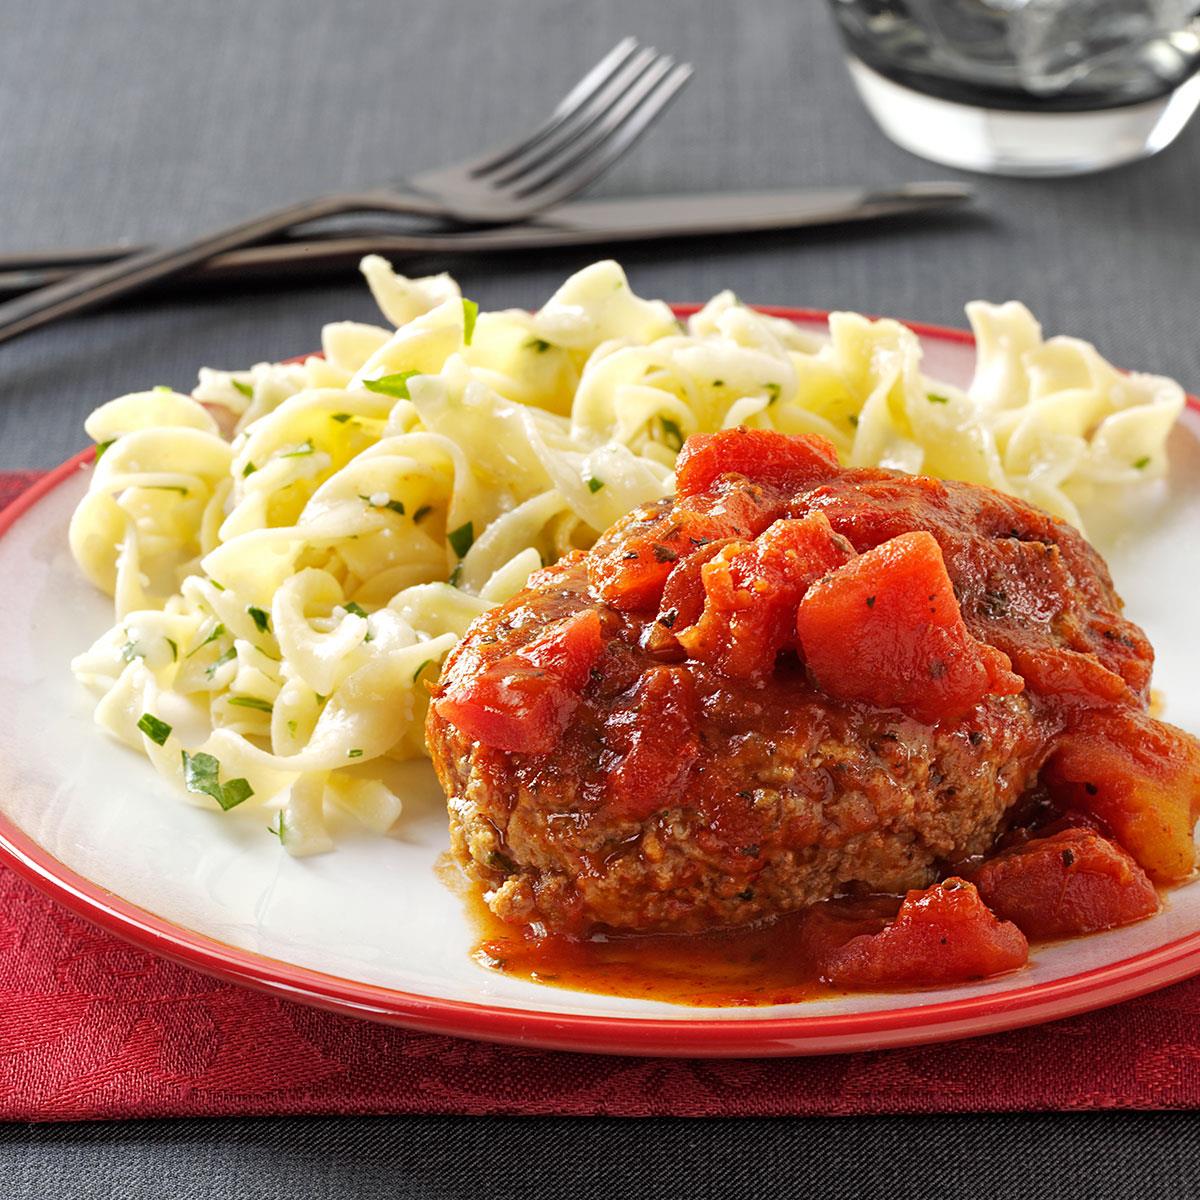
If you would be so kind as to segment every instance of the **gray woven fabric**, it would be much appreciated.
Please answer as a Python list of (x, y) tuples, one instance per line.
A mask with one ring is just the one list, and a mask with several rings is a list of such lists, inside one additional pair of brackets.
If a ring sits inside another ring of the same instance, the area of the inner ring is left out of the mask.
[(983, 1117), (655, 1121), (433, 1118), (393, 1118), (155, 1122), (0, 1129), (0, 1175), (6, 1200), (266, 1200), (294, 1196), (312, 1200), (431, 1200), (534, 1197), (550, 1200), (658, 1200), (766, 1197), (835, 1200), (1180, 1200), (1200, 1194), (1199, 1118), (1193, 1113)]
[[(632, 32), (696, 63), (699, 73), (684, 99), (597, 194), (904, 180), (952, 175), (890, 146), (859, 106), (845, 74), (824, 5), (812, 0), (604, 0), (53, 0), (0, 0), (0, 251), (178, 237), (305, 194), (402, 175), (488, 145), (524, 127), (618, 36)], [(503, 1195), (535, 1189), (547, 1195), (907, 1195), (1035, 1196), (1182, 1195), (1198, 1186), (1195, 1122), (1190, 1117), (1112, 1117), (907, 1121), (604, 1124), (436, 1121), (223, 1122), (0, 1131), (0, 1190), (7, 1196)], [(672, 299), (701, 299), (727, 285), (748, 300), (893, 313), (917, 320), (962, 324), (961, 304), (974, 296), (1026, 299), (1050, 329), (1086, 335), (1122, 365), (1171, 373), (1200, 389), (1195, 297), (1200, 259), (1195, 193), (1200, 174), (1200, 125), (1157, 160), (1096, 178), (1040, 183), (982, 180), (976, 216), (873, 228), (622, 251), (636, 288)], [(351, 279), (335, 285), (172, 296), (91, 315), (0, 347), (0, 469), (52, 465), (85, 443), (80, 420), (94, 404), (127, 390), (160, 383), (189, 386), (199, 364), (234, 366), (311, 349), (324, 319), (371, 316), (366, 290)], [(587, 250), (487, 260), (412, 264), (421, 271), (449, 265), (483, 306), (538, 304), (566, 272), (600, 253)]]
[[(758, 0), (736, 6), (716, 0), (385, 0), (202, 0), (2, 0), (0, 24), (0, 251), (182, 236), (305, 194), (393, 177), (492, 145), (529, 123), (619, 36), (630, 31), (696, 63), (699, 72), (684, 98), (596, 194), (898, 180), (951, 175), (890, 145), (860, 108), (844, 70), (828, 13), (818, 0)], [(962, 325), (962, 302), (977, 296), (1026, 299), (1050, 329), (1086, 335), (1123, 366), (1169, 372), (1200, 389), (1195, 298), (1200, 259), (1195, 193), (1200, 174), (1199, 123), (1158, 159), (1100, 177), (1046, 182), (979, 180), (980, 210), (971, 218), (620, 251), (638, 289), (673, 299), (700, 299), (727, 285), (749, 300), (865, 310)], [(349, 278), (344, 284), (169, 297), (84, 317), (0, 347), (0, 468), (51, 465), (85, 443), (79, 421), (94, 404), (124, 391), (158, 383), (190, 385), (199, 364), (237, 366), (311, 349), (324, 319), (371, 315), (365, 291)], [(601, 252), (583, 250), (497, 259), (421, 262), (420, 270), (449, 265), (483, 306), (539, 303), (567, 271)]]

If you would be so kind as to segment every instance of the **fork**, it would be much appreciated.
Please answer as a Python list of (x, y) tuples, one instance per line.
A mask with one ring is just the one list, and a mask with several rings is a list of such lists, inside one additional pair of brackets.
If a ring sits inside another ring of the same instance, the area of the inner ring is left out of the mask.
[(513, 144), (454, 165), (421, 173), (408, 180), (357, 193), (339, 193), (291, 204), (174, 247), (153, 248), (89, 270), (0, 305), (0, 342), (177, 274), (214, 256), (260, 242), (299, 224), (346, 213), (374, 211), (445, 218), (468, 224), (511, 224), (548, 209), (582, 190), (632, 147), (691, 77), (692, 68), (626, 37), (577, 82), (543, 123)]

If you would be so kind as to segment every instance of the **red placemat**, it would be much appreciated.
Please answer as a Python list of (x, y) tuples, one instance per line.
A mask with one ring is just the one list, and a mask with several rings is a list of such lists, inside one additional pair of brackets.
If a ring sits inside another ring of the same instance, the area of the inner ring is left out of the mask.
[[(345, 1114), (475, 1114), (654, 1116), (827, 1115), (1200, 1107), (1200, 978), (1097, 1013), (1025, 1030), (941, 1046), (809, 1059), (694, 1061), (576, 1055), (500, 1047), (391, 1029), (319, 1011), (210, 979), (144, 952), (88, 925), (0, 866), (0, 1121), (181, 1116)], [(13, 499), (37, 473), (0, 474), (0, 507)]]

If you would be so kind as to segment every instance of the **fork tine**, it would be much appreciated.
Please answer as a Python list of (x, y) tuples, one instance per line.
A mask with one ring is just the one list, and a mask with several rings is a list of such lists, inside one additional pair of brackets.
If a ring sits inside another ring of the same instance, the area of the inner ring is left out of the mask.
[(650, 75), (661, 76), (664, 57), (652, 49), (640, 49), (599, 92), (563, 123), (553, 136), (544, 139), (539, 146), (510, 160), (500, 175), (490, 180), (494, 187), (507, 188), (519, 179), (534, 173), (551, 160), (558, 158), (574, 143), (600, 122), (621, 100)]
[(498, 170), (514, 158), (540, 144), (567, 121), (610, 81), (639, 48), (637, 38), (627, 37), (619, 42), (576, 83), (555, 108), (545, 122), (530, 134), (508, 147), (484, 158), (472, 165), (471, 174), (477, 176)]
[(622, 101), (620, 114), (614, 111), (606, 120), (608, 127), (589, 140), (588, 144), (538, 177), (517, 188), (516, 195), (523, 200), (540, 193), (539, 199), (548, 203), (576, 193), (609, 167), (635, 144), (687, 83), (694, 71), (690, 64), (675, 65), (667, 59), (667, 71), (635, 98), (628, 96)]

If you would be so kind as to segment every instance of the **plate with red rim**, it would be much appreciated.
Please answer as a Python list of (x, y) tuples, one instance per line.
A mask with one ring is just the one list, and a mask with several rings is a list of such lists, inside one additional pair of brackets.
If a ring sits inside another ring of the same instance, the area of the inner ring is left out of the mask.
[[(420, 1030), (552, 1049), (698, 1057), (820, 1054), (944, 1041), (1037, 1023), (1095, 1009), (1200, 973), (1200, 879), (1167, 892), (1161, 913), (1127, 928), (1035, 948), (1029, 966), (1006, 977), (934, 991), (823, 997), (789, 1005), (709, 1009), (546, 987), (485, 969), (470, 957), (478, 934), (459, 897), (438, 878), (437, 863), (447, 848), (446, 811), (430, 766), (422, 761), (402, 768), (405, 814), (391, 837), (338, 825), (335, 852), (307, 859), (290, 859), (267, 832), (263, 810), (208, 811), (185, 802), (137, 755), (110, 739), (91, 721), (92, 698), (72, 679), (68, 661), (111, 624), (111, 602), (82, 579), (67, 549), (66, 524), (87, 483), (91, 450), (54, 470), (0, 514), (0, 791), (0, 861), (103, 929), (201, 971), (323, 1008)], [(1186, 552), (1200, 535), (1200, 402), (1192, 401), (1170, 442), (1170, 477), (1089, 518), (1092, 536), (1109, 563), (1130, 616), (1145, 628), (1158, 654), (1154, 684), (1164, 697), (1163, 718), (1200, 734), (1200, 640), (1194, 637), (1189, 602), (1200, 586), (1200, 559)], [(974, 360), (972, 338), (965, 332), (913, 324), (923, 342), (927, 374), (965, 384)], [(777, 308), (765, 310), (820, 331), (826, 313)]]

